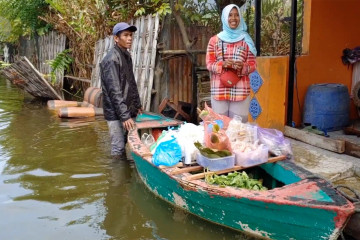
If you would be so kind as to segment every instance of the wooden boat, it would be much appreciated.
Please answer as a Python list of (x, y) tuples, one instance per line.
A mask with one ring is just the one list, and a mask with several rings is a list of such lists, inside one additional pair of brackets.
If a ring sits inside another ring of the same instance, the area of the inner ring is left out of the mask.
[[(270, 190), (263, 191), (255, 191), (230, 187), (223, 188), (215, 185), (207, 184), (204, 180), (203, 168), (197, 165), (193, 166), (184, 166), (180, 163), (173, 167), (155, 166), (152, 162), (152, 156), (149, 150), (140, 140), (139, 133), (145, 129), (158, 128), (182, 124), (179, 121), (163, 117), (136, 123), (137, 129), (130, 131), (128, 137), (131, 154), (141, 179), (152, 192), (164, 200), (206, 220), (265, 239), (337, 239), (350, 217), (355, 211), (354, 205), (338, 192), (333, 187), (329, 182), (312, 174), (289, 160), (277, 161), (285, 157), (270, 158), (268, 163), (245, 170), (259, 176), (264, 180), (263, 184)], [(241, 170), (240, 165), (230, 169), (217, 171), (218, 174)]]

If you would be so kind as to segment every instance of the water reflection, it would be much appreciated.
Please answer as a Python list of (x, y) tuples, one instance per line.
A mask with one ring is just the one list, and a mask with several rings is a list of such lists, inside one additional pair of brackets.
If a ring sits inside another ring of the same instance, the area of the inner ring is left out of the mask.
[(232, 230), (223, 228), (205, 221), (170, 205), (158, 198), (145, 187), (137, 173), (133, 165), (126, 162), (120, 162), (113, 165), (111, 172), (112, 176), (108, 191), (105, 197), (104, 203), (107, 209), (103, 227), (109, 235), (113, 237), (112, 239), (150, 239), (165, 239), (251, 239)]
[[(12, 118), (11, 123), (7, 129), (8, 133), (2, 145), (11, 155), (3, 172), (6, 175), (22, 174), (4, 182), (7, 183), (19, 183), (25, 189), (32, 189), (31, 193), (26, 195), (16, 196), (13, 200), (26, 200), (30, 199), (34, 200), (47, 201), (53, 203), (71, 202), (80, 198), (85, 203), (89, 203), (100, 199), (105, 186), (106, 178), (98, 158), (102, 158), (96, 146), (97, 140), (97, 129), (100, 128), (102, 123), (95, 121), (91, 127), (79, 127), (74, 131), (61, 127), (58, 123), (58, 119), (52, 115), (45, 107), (33, 107), (31, 111), (25, 108)], [(87, 180), (79, 179), (78, 175), (82, 175)], [(70, 186), (76, 186), (76, 188), (67, 189)], [(39, 174), (41, 170), (43, 174)]]
[[(9, 229), (9, 231), (0, 231), (0, 239), (65, 239), (63, 233), (67, 234), (66, 239), (101, 239), (104, 234), (99, 227), (104, 215), (103, 197), (107, 189), (107, 177), (105, 169), (108, 163), (106, 154), (107, 148), (106, 139), (98, 137), (98, 132), (107, 131), (105, 121), (95, 121), (90, 119), (87, 124), (83, 124), (72, 130), (61, 121), (54, 113), (47, 110), (45, 103), (36, 101), (31, 97), (23, 95), (13, 88), (5, 88), (0, 79), (0, 110), (2, 108), (0, 124), (1, 167), (0, 178), (0, 229)], [(23, 231), (16, 231), (20, 225)]]

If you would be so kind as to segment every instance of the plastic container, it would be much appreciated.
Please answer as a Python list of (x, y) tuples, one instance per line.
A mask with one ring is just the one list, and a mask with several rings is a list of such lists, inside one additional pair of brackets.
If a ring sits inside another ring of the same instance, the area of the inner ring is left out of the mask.
[(212, 171), (215, 171), (227, 169), (234, 167), (235, 160), (235, 156), (233, 155), (227, 157), (219, 158), (208, 158), (204, 156), (200, 153), (198, 151), (197, 156), (197, 163), (205, 168), (207, 168)]
[(304, 117), (303, 122), (306, 124), (310, 124), (317, 127), (319, 129), (325, 131), (331, 131), (338, 130), (345, 126), (349, 125), (350, 102), (350, 98), (347, 87), (341, 84), (314, 84), (308, 87), (305, 99), (304, 110)]
[(247, 152), (235, 151), (234, 150), (235, 156), (235, 165), (241, 166), (244, 167), (249, 167), (260, 164), (265, 163), (268, 161), (268, 154), (269, 148), (265, 145), (259, 145), (259, 146), (256, 150)]

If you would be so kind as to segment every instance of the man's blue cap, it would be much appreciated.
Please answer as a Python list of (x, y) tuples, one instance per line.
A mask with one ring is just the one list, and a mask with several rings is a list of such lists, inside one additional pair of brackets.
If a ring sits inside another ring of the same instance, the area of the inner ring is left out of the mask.
[(121, 23), (118, 23), (114, 26), (113, 31), (113, 35), (115, 35), (119, 33), (121, 31), (127, 30), (133, 32), (137, 31), (137, 28), (134, 26), (128, 24), (124, 22), (119, 22)]

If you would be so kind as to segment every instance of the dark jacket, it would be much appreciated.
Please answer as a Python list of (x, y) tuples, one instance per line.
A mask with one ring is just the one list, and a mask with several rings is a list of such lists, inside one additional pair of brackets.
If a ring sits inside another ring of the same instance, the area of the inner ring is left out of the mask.
[(103, 97), (103, 107), (105, 119), (110, 121), (115, 120), (125, 121), (132, 117), (136, 116), (138, 111), (141, 107), (141, 104), (138, 91), (133, 72), (132, 60), (128, 51), (115, 45), (115, 47), (109, 51), (100, 64), (101, 78)]

